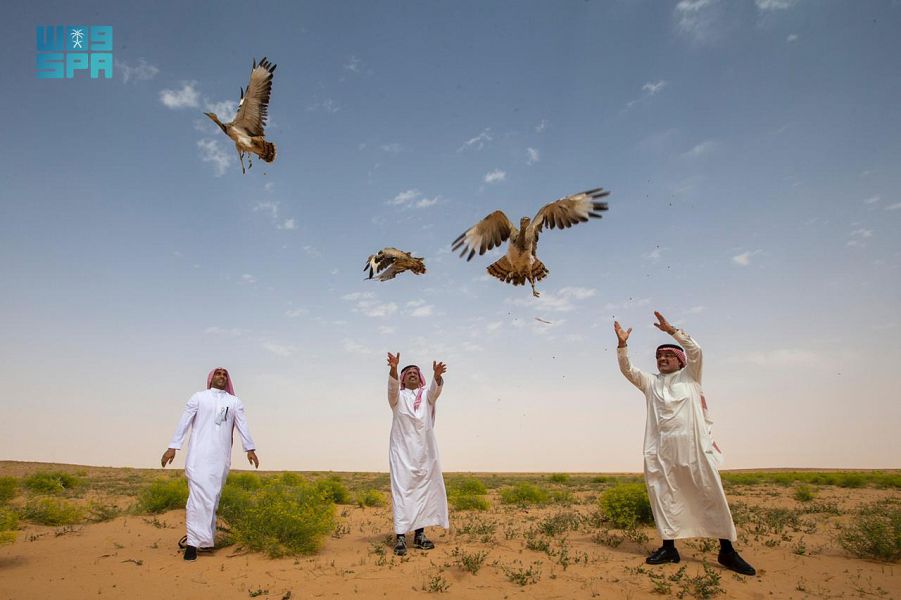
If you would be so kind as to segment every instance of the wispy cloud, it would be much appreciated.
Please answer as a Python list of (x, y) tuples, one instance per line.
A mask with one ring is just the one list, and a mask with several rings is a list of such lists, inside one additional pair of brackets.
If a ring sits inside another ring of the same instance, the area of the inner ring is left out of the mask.
[(292, 356), (297, 352), (298, 348), (294, 345), (286, 344), (270, 341), (265, 341), (260, 344), (262, 348), (277, 356), (286, 358)]
[(353, 339), (343, 339), (343, 347), (344, 351), (353, 354), (368, 355), (374, 353), (371, 349), (365, 345)]
[(877, 194), (868, 198), (863, 201), (864, 204), (871, 205), (877, 203), (881, 201), (881, 196)]
[(363, 66), (362, 60), (355, 56), (350, 56), (348, 62), (343, 65), (344, 69), (353, 73), (361, 73)]
[(200, 95), (198, 91), (195, 87), (197, 82), (184, 82), (181, 90), (173, 90), (165, 89), (160, 92), (160, 101), (167, 107), (171, 109), (194, 108), (199, 107)]
[(276, 226), (278, 229), (287, 230), (293, 230), (297, 229), (296, 223), (294, 218), (290, 218), (285, 220), (280, 224)]
[(239, 281), (243, 284), (254, 284), (257, 280), (252, 274), (248, 274), (244, 273), (246, 274), (242, 274)]
[(785, 10), (790, 8), (795, 5), (797, 0), (755, 0), (757, 8), (763, 11)]
[(861, 227), (850, 232), (849, 237), (850, 238), (847, 242), (847, 246), (854, 247), (863, 247), (866, 245), (864, 240), (873, 237), (873, 230)]
[[(207, 112), (212, 112), (224, 123), (230, 122), (234, 117), (237, 111), (238, 103), (232, 100), (212, 101), (204, 99), (204, 104)], [(215, 127), (211, 120), (209, 123)]]
[(786, 42), (789, 43), (793, 43), (797, 42), (799, 38), (798, 34), (794, 33), (790, 33), (786, 38)]
[(535, 127), (534, 129), (536, 133), (540, 133), (542, 132), (548, 127), (549, 123), (546, 119), (542, 119)]
[(674, 10), (674, 17), (677, 31), (697, 43), (705, 44), (720, 39), (720, 13), (719, 0), (680, 0)]
[(369, 317), (381, 318), (390, 316), (397, 312), (399, 306), (393, 302), (381, 303), (372, 292), (355, 292), (341, 296), (343, 300), (350, 301), (355, 303), (353, 311)]
[(531, 165), (540, 161), (540, 155), (538, 150), (529, 146), (526, 150), (527, 154), (527, 164)]
[(386, 204), (396, 206), (422, 208), (427, 208), (436, 204), (440, 201), (440, 196), (435, 196), (431, 198), (426, 197), (417, 189), (411, 189), (400, 192), (393, 198), (386, 201)]
[(886, 206), (884, 210), (896, 210), (901, 209), (901, 202), (897, 202)]
[(706, 140), (697, 144), (689, 150), (682, 154), (683, 157), (692, 159), (701, 157), (709, 154), (717, 148), (718, 143), (712, 140)]
[(659, 261), (662, 256), (669, 248), (662, 248), (658, 246), (651, 251), (643, 255), (643, 257), (654, 262)]
[(732, 257), (732, 261), (736, 264), (743, 267), (751, 265), (751, 258), (756, 255), (762, 253), (762, 250), (755, 250), (753, 251), (747, 251)]
[(506, 172), (500, 169), (496, 169), (484, 175), (484, 183), (492, 183), (501, 182), (506, 180)]
[(136, 82), (151, 80), (160, 72), (159, 68), (146, 62), (144, 58), (140, 58), (136, 66), (132, 66), (124, 61), (115, 60), (115, 69), (122, 77), (123, 83), (127, 84), (131, 82), (138, 83)]
[(204, 138), (197, 142), (201, 160), (205, 162), (211, 163), (214, 169), (215, 176), (219, 177), (225, 174), (231, 162), (231, 154), (227, 153), (218, 140)]
[(410, 313), (410, 317), (426, 317), (434, 315), (434, 305), (425, 305), (423, 306), (419, 306), (414, 309)]
[(330, 114), (334, 114), (340, 111), (341, 107), (331, 97), (320, 101), (315, 102), (307, 106), (306, 110), (310, 112), (314, 112), (322, 110)]
[(223, 328), (216, 326), (207, 327), (203, 332), (208, 335), (213, 335), (229, 337), (239, 337), (246, 333), (242, 330), (237, 328)]
[(522, 306), (534, 307), (537, 309), (558, 312), (567, 312), (575, 309), (577, 302), (587, 299), (596, 295), (596, 290), (588, 288), (568, 286), (560, 289), (555, 293), (547, 291), (542, 292), (541, 296), (536, 299), (531, 298), (527, 299), (521, 298), (517, 298), (512, 300), (513, 305)]
[(253, 212), (263, 212), (267, 214), (274, 220), (278, 218), (279, 203), (274, 201), (263, 201), (257, 203), (253, 208)]
[(402, 145), (396, 142), (394, 143), (384, 144), (380, 146), (380, 149), (387, 153), (392, 154), (396, 154), (400, 153), (403, 149)]
[(639, 97), (626, 103), (626, 109), (630, 108), (636, 104), (647, 100), (651, 97), (662, 91), (667, 86), (668, 82), (664, 80), (660, 80), (655, 82), (647, 82), (641, 87), (642, 95)]
[(461, 152), (469, 149), (482, 150), (487, 143), (492, 141), (493, 139), (490, 128), (486, 128), (481, 133), (465, 142), (458, 148), (457, 152)]
[(308, 315), (310, 311), (305, 308), (299, 307), (290, 309), (285, 312), (285, 316), (292, 318), (297, 318), (301, 316)]

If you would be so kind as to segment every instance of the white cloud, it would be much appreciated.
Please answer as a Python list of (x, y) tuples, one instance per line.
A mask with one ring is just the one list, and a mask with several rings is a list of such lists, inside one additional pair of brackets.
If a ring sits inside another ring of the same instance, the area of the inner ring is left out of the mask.
[(648, 92), (649, 95), (654, 95), (663, 89), (668, 83), (664, 80), (660, 80), (656, 82), (649, 82), (645, 83), (642, 87), (642, 91)]
[(712, 140), (706, 140), (696, 145), (681, 156), (688, 158), (697, 158), (709, 154), (717, 147), (717, 143)]
[(374, 298), (374, 293), (370, 292), (355, 292), (347, 294), (341, 296), (341, 300), (352, 301), (357, 301), (357, 300)]
[(204, 99), (204, 104), (207, 112), (212, 112), (218, 117), (221, 122), (227, 123), (233, 120), (238, 108), (237, 102), (230, 100), (226, 100), (214, 102)]
[(348, 62), (344, 65), (344, 69), (354, 73), (360, 73), (362, 69), (362, 62), (359, 58), (355, 56), (351, 56), (348, 60)]
[(595, 289), (584, 288), (580, 287), (563, 287), (556, 293), (546, 291), (542, 292), (540, 297), (536, 299), (531, 299), (516, 298), (511, 302), (516, 305), (532, 307), (541, 310), (560, 312), (566, 312), (576, 309), (575, 303), (592, 297), (597, 293)]
[(163, 104), (170, 109), (195, 108), (199, 106), (199, 93), (195, 88), (196, 82), (184, 82), (181, 90), (173, 90), (165, 89), (160, 92), (160, 99)]
[(505, 181), (506, 177), (506, 172), (500, 169), (496, 169), (484, 175), (484, 181), (487, 183), (493, 183), (503, 181)]
[(322, 252), (318, 250), (318, 249), (311, 245), (304, 245), (302, 248), (305, 253), (310, 256), (317, 257), (322, 256)]
[(881, 196), (877, 194), (864, 200), (863, 203), (869, 205), (874, 204), (880, 202), (881, 198)]
[(241, 283), (246, 284), (251, 284), (256, 283), (256, 279), (253, 275), (249, 274), (242, 274), (240, 280)]
[(538, 150), (529, 146), (526, 150), (528, 155), (527, 164), (531, 165), (540, 161), (540, 155)]
[(901, 202), (897, 202), (899, 203), (894, 203), (885, 207), (885, 210), (896, 210), (901, 209)]
[(268, 183), (264, 184), (263, 188), (267, 193), (271, 193), (275, 187), (275, 184), (272, 182), (266, 182)]
[(486, 128), (481, 133), (465, 142), (458, 148), (457, 152), (461, 152), (468, 149), (480, 150), (484, 148), (485, 144), (492, 141), (493, 139), (490, 128)]
[(392, 154), (396, 154), (400, 153), (403, 149), (402, 145), (398, 143), (390, 143), (388, 144), (384, 144), (380, 146), (380, 149), (388, 153)]
[(274, 220), (278, 218), (279, 203), (272, 201), (263, 201), (257, 203), (253, 208), (253, 212), (266, 212)]
[(296, 353), (297, 347), (293, 345), (283, 344), (275, 342), (267, 341), (261, 344), (262, 348), (280, 357), (289, 357)]
[(796, 42), (799, 38), (798, 34), (792, 33), (787, 36), (786, 41), (786, 42), (791, 43), (792, 43)]
[(669, 249), (665, 248), (660, 248), (658, 245), (656, 248), (648, 253), (644, 254), (643, 257), (654, 262), (656, 262), (661, 258), (663, 253)]
[(720, 34), (719, 11), (718, 0), (680, 0), (674, 10), (674, 16), (676, 23), (676, 28), (678, 32), (688, 37), (697, 43), (708, 43), (717, 39)]
[(543, 119), (535, 126), (535, 132), (540, 133), (544, 131), (550, 123), (547, 120)]
[(218, 140), (205, 138), (197, 141), (197, 146), (200, 152), (200, 157), (203, 162), (208, 162), (212, 164), (214, 168), (215, 176), (219, 177), (225, 174), (231, 161), (231, 155), (227, 153)]
[(761, 253), (763, 250), (757, 250), (753, 251), (748, 251), (732, 257), (732, 261), (737, 264), (741, 266), (746, 266), (750, 265), (751, 261), (751, 257)]
[(430, 198), (423, 198), (417, 201), (415, 205), (418, 208), (426, 208), (434, 205), (438, 203), (440, 197), (436, 197)]
[(305, 308), (294, 308), (286, 311), (285, 316), (292, 318), (296, 318), (305, 315), (309, 314), (309, 310)]
[(873, 233), (872, 230), (867, 229), (863, 228), (859, 228), (851, 232), (850, 236), (854, 237), (867, 238), (872, 237)]
[(117, 72), (121, 74), (123, 79), (123, 83), (152, 80), (159, 72), (159, 68), (146, 62), (143, 58), (140, 58), (137, 65), (134, 67), (123, 61), (116, 60), (114, 65)]
[(796, 0), (755, 0), (758, 9), (765, 11), (770, 10), (784, 10), (792, 7), (796, 2)]
[(689, 308), (686, 312), (687, 312), (687, 314), (699, 314), (705, 311), (707, 307), (700, 305)]
[(385, 202), (390, 205), (405, 205), (410, 203), (422, 194), (416, 189), (411, 189), (399, 193), (392, 199)]
[(276, 226), (278, 229), (287, 230), (294, 230), (297, 228), (296, 223), (294, 218), (289, 218), (282, 223)]
[(331, 98), (324, 99), (325, 100), (308, 105), (306, 110), (312, 112), (317, 111), (321, 109), (330, 114), (334, 114), (340, 111), (341, 107)]
[(392, 315), (398, 311), (398, 306), (395, 302), (380, 303), (372, 292), (354, 292), (341, 297), (343, 300), (355, 302), (354, 311), (370, 317), (386, 317)]
[(410, 316), (415, 317), (425, 317), (432, 316), (434, 312), (434, 305), (425, 305), (415, 308), (410, 314)]
[(350, 339), (344, 339), (343, 342), (343, 347), (344, 351), (349, 353), (356, 354), (367, 355), (372, 354), (372, 350), (366, 346), (354, 340)]

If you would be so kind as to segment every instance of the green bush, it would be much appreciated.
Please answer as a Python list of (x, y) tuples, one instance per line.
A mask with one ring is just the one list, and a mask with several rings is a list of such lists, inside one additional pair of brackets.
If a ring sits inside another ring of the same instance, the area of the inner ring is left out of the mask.
[(838, 539), (841, 546), (859, 558), (866, 558), (889, 562), (895, 562), (901, 559), (901, 504), (896, 502), (885, 505), (874, 505), (861, 509), (850, 525), (839, 534)]
[(178, 478), (179, 479), (158, 480), (153, 482), (141, 491), (138, 498), (138, 512), (155, 514), (178, 508), (185, 508), (188, 496), (188, 485), (186, 479)]
[(227, 478), (226, 485), (231, 485), (246, 490), (256, 490), (261, 488), (263, 484), (262, 480), (258, 474), (244, 471), (246, 472), (237, 472), (229, 473)]
[(317, 480), (315, 485), (329, 496), (337, 504), (352, 504), (352, 498), (350, 493), (340, 478), (334, 476), (324, 479)]
[(18, 482), (16, 478), (12, 477), (0, 477), (0, 506), (4, 505), (14, 498), (16, 496), (18, 487)]
[(0, 509), (0, 544), (9, 543), (15, 541), (18, 524), (18, 516), (14, 511), (6, 509)]
[(638, 524), (649, 524), (653, 522), (653, 517), (647, 492), (646, 486), (642, 484), (623, 484), (612, 487), (604, 492), (599, 501), (602, 511), (615, 527), (623, 529), (634, 527)]
[(554, 483), (563, 484), (570, 482), (570, 475), (565, 473), (554, 473), (549, 476), (549, 480)]
[(548, 502), (549, 498), (547, 491), (533, 484), (525, 482), (521, 482), (513, 486), (507, 487), (500, 490), (501, 501), (505, 504), (517, 504), (522, 505), (543, 504)]
[(809, 502), (813, 500), (815, 496), (815, 489), (805, 484), (800, 484), (796, 489), (794, 495), (795, 500), (802, 502)]
[(385, 506), (387, 502), (384, 494), (378, 490), (374, 489), (368, 489), (357, 494), (356, 501), (357, 505), (361, 507), (381, 507)]
[(490, 509), (490, 504), (487, 498), (481, 495), (473, 495), (458, 493), (452, 493), (449, 496), (450, 505), (457, 511), (473, 510), (484, 511)]
[(290, 472), (283, 472), (271, 478), (268, 482), (290, 486), (300, 486), (306, 484), (306, 479), (302, 476), (296, 473)]
[(466, 495), (483, 495), (487, 494), (487, 490), (485, 484), (479, 479), (471, 477), (456, 480), (451, 482), (448, 487), (450, 491)]
[(266, 552), (271, 557), (299, 554), (311, 554), (319, 549), (325, 537), (333, 532), (335, 525), (334, 504), (330, 495), (316, 486), (301, 480), (297, 485), (286, 485), (276, 478), (254, 493), (232, 487), (232, 492), (220, 502), (220, 516), (228, 525), (233, 540), (253, 550)]
[(75, 476), (61, 471), (45, 471), (35, 473), (27, 477), (23, 481), (23, 485), (32, 492), (43, 494), (61, 494), (67, 491), (71, 491), (81, 484), (81, 480)]
[(75, 524), (83, 521), (85, 512), (83, 508), (67, 500), (51, 497), (37, 497), (29, 500), (23, 510), (23, 516), (28, 520), (37, 524), (54, 526)]

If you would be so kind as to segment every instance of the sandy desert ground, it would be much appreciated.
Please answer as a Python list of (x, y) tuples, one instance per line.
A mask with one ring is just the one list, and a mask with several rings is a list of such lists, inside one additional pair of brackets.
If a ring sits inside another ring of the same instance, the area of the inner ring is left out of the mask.
[[(412, 550), (405, 558), (393, 557), (389, 543), (391, 527), (390, 507), (336, 506), (336, 528), (316, 555), (273, 559), (232, 544), (203, 555), (194, 563), (182, 561), (177, 543), (184, 530), (184, 509), (154, 515), (129, 513), (140, 488), (161, 475), (161, 471), (10, 462), (0, 462), (0, 476), (22, 478), (45, 469), (74, 473), (88, 483), (66, 496), (74, 503), (103, 505), (124, 511), (109, 520), (62, 526), (43, 526), (21, 519), (15, 541), (0, 545), (0, 599), (159, 598), (405, 598), (433, 593), (452, 598), (659, 598), (663, 597), (776, 598), (901, 598), (901, 569), (898, 564), (855, 558), (836, 541), (837, 532), (864, 506), (896, 506), (901, 499), (898, 487), (813, 485), (814, 499), (804, 502), (796, 500), (797, 486), (762, 483), (726, 486), (739, 531), (738, 549), (758, 570), (757, 577), (743, 577), (724, 570), (716, 562), (716, 544), (700, 540), (680, 541), (681, 564), (649, 568), (642, 560), (659, 542), (651, 526), (632, 531), (628, 540), (599, 521), (597, 499), (610, 482), (591, 473), (552, 477), (546, 474), (467, 474), (485, 482), (491, 507), (488, 511), (452, 511), (450, 531), (433, 528), (428, 532), (438, 547), (431, 551)], [(498, 490), (517, 481), (528, 481), (557, 492), (558, 501), (536, 507), (502, 504)], [(351, 491), (372, 487), (388, 492), (387, 474), (338, 474)], [(9, 505), (15, 510), (28, 500), (30, 491), (22, 489)]]

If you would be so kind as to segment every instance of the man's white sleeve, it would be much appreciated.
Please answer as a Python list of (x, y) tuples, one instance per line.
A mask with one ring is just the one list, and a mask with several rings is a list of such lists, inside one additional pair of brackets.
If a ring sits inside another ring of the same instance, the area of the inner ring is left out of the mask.
[(234, 423), (242, 441), (242, 445), (245, 452), (257, 449), (251, 435), (246, 417), (245, 408), (240, 399), (237, 399)]
[(400, 384), (398, 380), (393, 377), (389, 375), (388, 380), (387, 394), (389, 405), (392, 409), (396, 406), (399, 400)]
[(197, 398), (197, 394), (193, 394), (188, 401), (185, 408), (172, 439), (167, 448), (177, 449), (181, 449), (183, 440), (187, 432), (193, 421), (198, 409), (199, 403)]
[(702, 352), (700, 347), (695, 340), (681, 329), (678, 329), (672, 334), (675, 339), (685, 350), (687, 360), (686, 371), (697, 383), (701, 384), (702, 368)]
[(617, 356), (620, 369), (624, 376), (639, 389), (644, 392), (648, 389), (650, 377), (640, 370), (632, 366), (631, 362), (628, 355), (628, 351), (627, 347), (617, 348)]
[(441, 385), (438, 384), (436, 379), (433, 379), (427, 392), (427, 398), (429, 403), (434, 405), (440, 395), (443, 388), (443, 381)]

